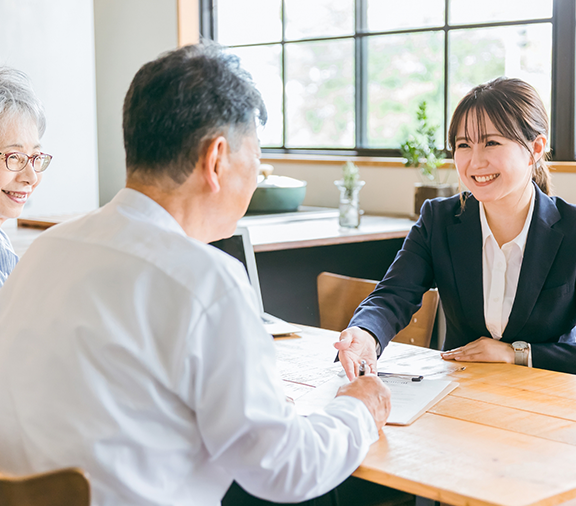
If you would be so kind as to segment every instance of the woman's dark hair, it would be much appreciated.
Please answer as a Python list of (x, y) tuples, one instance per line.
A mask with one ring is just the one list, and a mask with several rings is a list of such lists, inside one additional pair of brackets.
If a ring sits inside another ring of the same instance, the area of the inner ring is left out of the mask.
[(219, 135), (225, 135), (235, 150), (239, 137), (255, 129), (257, 120), (264, 124), (267, 118), (265, 105), (249, 74), (241, 68), (238, 57), (223, 51), (219, 45), (207, 41), (166, 53), (157, 59), (144, 65), (136, 74), (125, 97), (123, 112), (123, 128), (127, 170), (128, 176), (137, 175), (146, 179), (167, 176), (180, 185), (190, 174), (202, 154), (202, 149), (210, 140)]
[[(547, 113), (541, 99), (533, 87), (520, 79), (500, 77), (489, 82), (476, 86), (460, 101), (453, 114), (448, 133), (448, 141), (454, 155), (456, 145), (455, 140), (459, 126), (463, 123), (465, 130), (465, 137), (469, 139), (468, 120), (471, 113), (476, 122), (476, 129), (481, 139), (484, 135), (486, 130), (484, 119), (488, 117), (501, 135), (523, 146), (532, 154), (529, 143), (533, 141), (540, 135), (548, 138), (549, 123)], [(533, 164), (532, 179), (546, 195), (551, 195), (551, 180), (549, 170), (543, 156), (539, 161)]]

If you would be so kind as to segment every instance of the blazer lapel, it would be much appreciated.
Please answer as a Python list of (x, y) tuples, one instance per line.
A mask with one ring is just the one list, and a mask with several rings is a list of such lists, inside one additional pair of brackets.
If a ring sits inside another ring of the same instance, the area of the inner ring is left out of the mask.
[(553, 201), (536, 187), (536, 201), (530, 229), (528, 234), (515, 298), (507, 326), (503, 334), (503, 340), (511, 343), (524, 325), (532, 312), (564, 236), (561, 232), (555, 230), (551, 227), (560, 219), (560, 215)]
[(462, 310), (471, 327), (487, 335), (484, 315), (482, 261), (482, 234), (479, 213), (479, 205), (477, 200), (470, 195), (466, 201), (465, 209), (452, 225), (447, 226), (447, 235), (453, 270)]

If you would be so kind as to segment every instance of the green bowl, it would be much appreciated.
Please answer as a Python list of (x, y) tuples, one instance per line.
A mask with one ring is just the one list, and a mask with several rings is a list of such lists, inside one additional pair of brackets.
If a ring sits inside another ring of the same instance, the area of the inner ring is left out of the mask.
[[(306, 181), (298, 181), (299, 186), (277, 186), (265, 183), (258, 186), (253, 195), (248, 208), (248, 212), (256, 213), (263, 213), (267, 212), (271, 213), (296, 211), (303, 201), (306, 193)], [(269, 179), (273, 179), (272, 175)]]

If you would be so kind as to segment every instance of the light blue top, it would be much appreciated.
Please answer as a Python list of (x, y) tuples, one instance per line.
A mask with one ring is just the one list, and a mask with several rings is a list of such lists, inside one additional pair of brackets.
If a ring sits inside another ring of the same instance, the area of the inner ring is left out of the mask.
[(4, 284), (8, 276), (12, 271), (16, 265), (19, 259), (14, 250), (8, 237), (4, 231), (0, 229), (0, 287)]

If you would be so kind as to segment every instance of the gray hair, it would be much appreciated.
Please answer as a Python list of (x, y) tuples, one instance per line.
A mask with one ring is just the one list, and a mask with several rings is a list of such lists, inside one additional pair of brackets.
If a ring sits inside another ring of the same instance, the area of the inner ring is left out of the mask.
[(40, 139), (43, 135), (46, 128), (46, 120), (43, 106), (33, 90), (31, 81), (26, 74), (18, 70), (8, 67), (0, 67), (0, 119), (11, 118), (15, 115), (22, 115), (27, 116), (34, 120), (37, 126)]
[(238, 149), (240, 137), (255, 129), (257, 121), (264, 125), (267, 117), (265, 105), (249, 74), (241, 68), (239, 58), (224, 51), (218, 44), (208, 41), (192, 46), (186, 46), (163, 55), (157, 59), (144, 65), (135, 75), (124, 101), (123, 118), (124, 141), (128, 177), (136, 176), (147, 180), (167, 176), (179, 185), (190, 175), (206, 146), (206, 141), (219, 135), (226, 135), (232, 149)]

